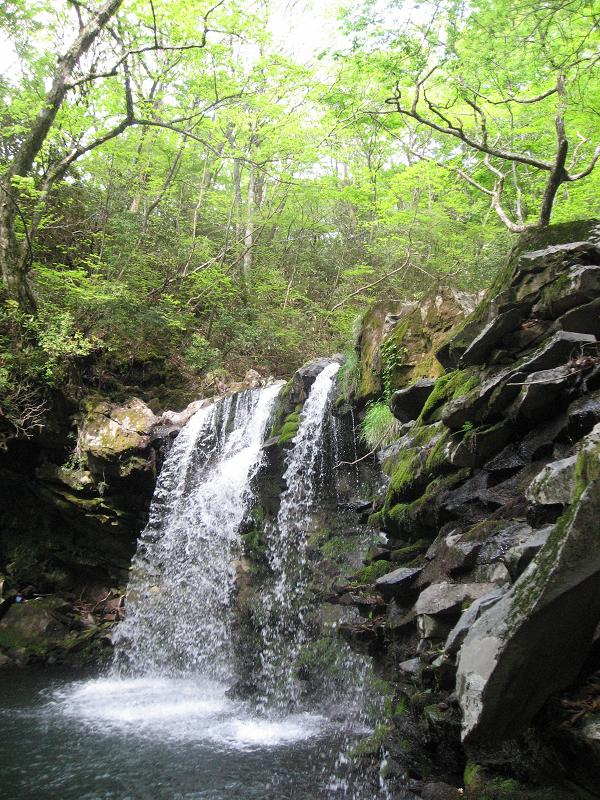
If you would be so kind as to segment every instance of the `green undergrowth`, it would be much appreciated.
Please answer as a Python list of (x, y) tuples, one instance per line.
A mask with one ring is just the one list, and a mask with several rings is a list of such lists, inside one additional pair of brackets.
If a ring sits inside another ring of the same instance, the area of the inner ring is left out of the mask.
[(397, 439), (402, 426), (400, 422), (395, 418), (386, 402), (380, 401), (369, 404), (366, 411), (365, 416), (361, 424), (361, 437), (365, 443), (370, 449), (374, 450), (380, 447), (386, 447)]

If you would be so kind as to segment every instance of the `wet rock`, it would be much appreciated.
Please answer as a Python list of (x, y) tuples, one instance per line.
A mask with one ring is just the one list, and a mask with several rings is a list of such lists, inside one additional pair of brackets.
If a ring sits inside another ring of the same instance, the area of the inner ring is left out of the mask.
[(576, 376), (568, 366), (561, 366), (553, 369), (538, 371), (531, 374), (524, 378), (518, 395), (506, 413), (510, 418), (518, 422), (534, 420), (542, 409), (547, 409), (549, 404), (553, 405), (557, 410), (568, 403), (569, 399), (568, 389), (575, 384)]
[(570, 437), (576, 440), (589, 433), (600, 420), (600, 388), (584, 395), (571, 403), (567, 410), (567, 429)]
[(575, 484), (576, 455), (567, 458), (551, 462), (536, 476), (526, 491), (526, 497), (532, 504), (547, 505), (565, 505), (570, 502)]
[(6, 652), (31, 648), (40, 651), (48, 646), (53, 642), (64, 639), (68, 630), (61, 618), (61, 613), (65, 607), (65, 602), (60, 598), (52, 597), (34, 599), (19, 603), (13, 603), (8, 609), (0, 621), (0, 648)]
[(422, 379), (417, 381), (405, 389), (401, 389), (393, 393), (390, 405), (393, 414), (399, 421), (405, 423), (416, 419), (419, 415), (427, 399), (433, 390), (435, 383), (435, 379)]
[(376, 580), (375, 585), (376, 589), (381, 592), (384, 598), (393, 598), (401, 602), (409, 600), (414, 593), (414, 583), (422, 568), (410, 568), (404, 567), (392, 571), (384, 575)]
[(160, 417), (156, 426), (163, 426), (173, 430), (180, 430), (192, 417), (198, 411), (213, 402), (212, 399), (201, 399), (191, 403), (183, 410), (179, 412), (169, 411), (164, 412)]
[(575, 679), (588, 653), (600, 614), (600, 552), (597, 523), (600, 513), (600, 426), (596, 426), (578, 457), (578, 478), (583, 488), (577, 501), (556, 524), (546, 543), (521, 577), (500, 601), (480, 617), (470, 630), (461, 649), (457, 675), (457, 694), (463, 713), (463, 738), (474, 743), (491, 743), (513, 736), (525, 727), (551, 694), (568, 685)]
[(304, 403), (314, 382), (323, 369), (333, 363), (343, 363), (343, 356), (338, 354), (333, 356), (320, 358), (309, 362), (298, 369), (294, 374), (292, 378), (290, 394), (287, 399), (291, 407)]

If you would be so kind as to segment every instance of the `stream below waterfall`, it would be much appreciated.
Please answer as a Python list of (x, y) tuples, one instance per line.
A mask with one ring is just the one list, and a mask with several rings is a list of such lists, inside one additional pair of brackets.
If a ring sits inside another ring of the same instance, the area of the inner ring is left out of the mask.
[(56, 669), (22, 671), (0, 684), (0, 757), (3, 800), (190, 800), (311, 800), (318, 797), (371, 799), (340, 774), (339, 754), (348, 744), (350, 732), (322, 716), (299, 713), (279, 720), (258, 719), (243, 703), (227, 700), (222, 687), (190, 680), (86, 678)]
[[(264, 527), (268, 566), (255, 611), (255, 636), (242, 638), (236, 616), (236, 567), (242, 551), (240, 529), (254, 499), (254, 480), (259, 473), (281, 383), (227, 397), (201, 408), (176, 438), (159, 476), (147, 527), (140, 537), (128, 587), (126, 616), (114, 634), (115, 652), (112, 665), (102, 675), (82, 676), (54, 669), (23, 671), (0, 690), (0, 760), (3, 772), (2, 800), (130, 798), (134, 800), (188, 798), (259, 800), (311, 800), (319, 798), (369, 800), (380, 795), (372, 783), (362, 786), (347, 756), (353, 743), (370, 731), (366, 715), (368, 659), (353, 655), (341, 640), (334, 644), (336, 681), (328, 683), (324, 673), (320, 693), (307, 700), (297, 667), (310, 640), (308, 585), (311, 576), (306, 543), (322, 487), (336, 479), (326, 473), (327, 432), (331, 427), (330, 407), (338, 364), (330, 364), (317, 376), (300, 416), (299, 429), (286, 456), (285, 485), (278, 515)], [(235, 688), (244, 681), (256, 687), (245, 695)], [(252, 663), (251, 675), (240, 674)]]

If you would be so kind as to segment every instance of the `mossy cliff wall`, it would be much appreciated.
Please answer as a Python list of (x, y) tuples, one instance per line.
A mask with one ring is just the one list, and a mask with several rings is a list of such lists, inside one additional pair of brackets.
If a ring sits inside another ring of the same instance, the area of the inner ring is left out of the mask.
[[(340, 589), (339, 600), (370, 611), (363, 623), (346, 629), (346, 637), (364, 649), (366, 640), (383, 673), (394, 683), (402, 714), (392, 714), (379, 746), (386, 755), (388, 780), (420, 791), (424, 780), (445, 782), (449, 798), (458, 787), (474, 797), (552, 796), (547, 786), (536, 796), (534, 787), (555, 780), (568, 795), (600, 796), (600, 690), (591, 675), (600, 668), (600, 526), (600, 224), (590, 222), (529, 233), (515, 248), (489, 293), (445, 341), (436, 342), (441, 374), (436, 381), (416, 381), (418, 366), (413, 367), (412, 381), (395, 383), (390, 406), (402, 426), (397, 440), (378, 454), (387, 483), (374, 499), (370, 523), (381, 532), (381, 543), (349, 591)], [(381, 381), (362, 381), (355, 401), (391, 395)], [(363, 356), (363, 367), (382, 361), (381, 345)], [(366, 315), (366, 337), (371, 335), (370, 315)]]

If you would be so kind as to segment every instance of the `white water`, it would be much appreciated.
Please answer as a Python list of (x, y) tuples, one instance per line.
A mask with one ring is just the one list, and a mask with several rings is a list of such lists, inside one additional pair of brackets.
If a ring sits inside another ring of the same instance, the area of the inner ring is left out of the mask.
[(367, 731), (360, 713), (347, 715), (340, 705), (360, 710), (364, 666), (357, 657), (340, 654), (341, 673), (348, 677), (347, 695), (330, 698), (338, 713), (307, 713), (302, 707), (296, 671), (298, 656), (309, 639), (306, 627), (308, 569), (307, 542), (323, 480), (328, 412), (338, 364), (331, 364), (318, 375), (303, 409), (299, 430), (289, 455), (277, 524), (266, 530), (271, 583), (264, 596), (258, 706), (229, 697), (228, 691), (237, 678), (233, 672), (232, 621), (236, 559), (242, 551), (239, 530), (252, 499), (252, 480), (262, 464), (262, 447), (280, 386), (241, 393), (200, 410), (177, 437), (161, 472), (151, 508), (149, 523), (140, 540), (128, 589), (127, 616), (115, 635), (115, 665), (107, 677), (68, 685), (53, 694), (52, 709), (97, 735), (110, 735), (126, 741), (178, 743), (187, 746), (203, 745), (216, 753), (232, 750), (264, 753), (317, 739), (324, 744), (323, 753), (339, 754), (336, 764), (328, 761), (326, 797), (364, 797), (368, 795), (341, 776), (348, 763), (343, 751), (356, 735)]
[(115, 637), (116, 662), (123, 674), (174, 676), (194, 674), (225, 682), (231, 678), (231, 609), (235, 578), (235, 560), (240, 550), (239, 528), (251, 498), (251, 481), (260, 466), (266, 429), (281, 384), (261, 390), (248, 391), (228, 397), (199, 411), (177, 437), (162, 470), (150, 511), (150, 521), (140, 540), (128, 588), (126, 620), (118, 627)]
[(308, 578), (307, 561), (307, 541), (316, 499), (323, 477), (324, 427), (336, 375), (341, 365), (334, 363), (324, 368), (317, 377), (302, 410), (299, 430), (294, 438), (284, 478), (287, 487), (281, 498), (277, 523), (267, 530), (267, 555), (274, 578), (264, 595), (261, 625), (262, 646), (261, 707), (274, 707), (282, 711), (297, 706), (299, 694), (298, 682), (295, 677), (298, 656), (306, 640), (305, 611), (305, 595)]
[(227, 698), (225, 685), (208, 680), (185, 678), (142, 677), (138, 678), (103, 678), (70, 685), (54, 694), (54, 703), (58, 704), (63, 714), (93, 729), (101, 728), (108, 734), (158, 741), (202, 743), (240, 750), (288, 745), (301, 740), (326, 734), (332, 727), (323, 716), (299, 713), (277, 720), (257, 717), (247, 705)]

